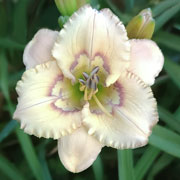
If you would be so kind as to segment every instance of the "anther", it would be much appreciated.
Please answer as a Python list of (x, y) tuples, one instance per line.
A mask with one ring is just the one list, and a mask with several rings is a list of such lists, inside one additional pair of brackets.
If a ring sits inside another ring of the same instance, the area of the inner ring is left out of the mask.
[(90, 76), (94, 76), (93, 75), (98, 73), (99, 69), (99, 67), (97, 66), (95, 67), (94, 67), (90, 75)]
[(87, 80), (89, 77), (89, 75), (85, 72), (82, 73), (85, 80)]
[(79, 82), (84, 85), (87, 83), (82, 79), (79, 79)]
[(86, 82), (87, 89), (88, 88), (92, 87), (91, 86), (91, 79), (89, 77)]

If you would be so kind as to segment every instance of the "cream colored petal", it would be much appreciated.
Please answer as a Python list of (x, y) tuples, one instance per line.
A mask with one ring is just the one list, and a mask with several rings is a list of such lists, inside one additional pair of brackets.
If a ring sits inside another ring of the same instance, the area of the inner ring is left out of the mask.
[(63, 137), (58, 140), (58, 151), (61, 162), (62, 162), (66, 169), (72, 172), (77, 173), (82, 171), (86, 169), (93, 164), (101, 150), (102, 146), (95, 138), (89, 135), (88, 134), (84, 127), (82, 127), (78, 129), (73, 133), (69, 135)]
[(162, 53), (158, 46), (157, 47), (156, 43), (150, 40), (135, 40), (135, 39), (130, 41), (131, 43), (131, 61), (129, 69), (131, 71), (141, 78), (145, 83), (149, 85), (153, 85), (155, 80), (155, 77), (157, 77), (159, 73), (162, 69), (164, 62), (164, 58)]
[(109, 76), (107, 77), (106, 84), (109, 85), (116, 81), (122, 71), (128, 66), (128, 62), (130, 54), (130, 45), (127, 36), (126, 30), (124, 26), (114, 14), (108, 9), (104, 9), (99, 12), (89, 6), (84, 6), (77, 11), (73, 15), (65, 25), (64, 24), (64, 29), (61, 30), (52, 52), (53, 56), (57, 61), (59, 66), (63, 72), (65, 76), (74, 80), (75, 78), (70, 70), (77, 64), (78, 57), (83, 54), (87, 55), (92, 62), (96, 56), (100, 56), (104, 61), (103, 67), (109, 72)]
[[(119, 97), (115, 98), (119, 100), (119, 104), (116, 102), (112, 104), (112, 108), (111, 117), (103, 113), (96, 113), (90, 110), (89, 104), (85, 105), (82, 112), (83, 116), (83, 122), (84, 126), (88, 128), (88, 133), (94, 136), (102, 143), (107, 146), (110, 146), (119, 149), (123, 149), (140, 147), (145, 145), (148, 141), (148, 137), (151, 133), (152, 127), (157, 123), (158, 119), (156, 103), (155, 99), (153, 97), (150, 87), (146, 86), (143, 82), (134, 75), (130, 73), (126, 73), (121, 75), (117, 82), (114, 85), (119, 92)], [(113, 94), (113, 100), (114, 98), (115, 94)]]
[(71, 91), (66, 88), (68, 85), (61, 72), (57, 65), (56, 61), (50, 61), (44, 64), (38, 65), (34, 68), (28, 70), (22, 75), (22, 80), (18, 82), (16, 88), (18, 95), (18, 104), (15, 111), (13, 118), (21, 122), (21, 127), (26, 133), (34, 135), (38, 137), (52, 138), (57, 139), (67, 134), (71, 133), (75, 129), (81, 126), (81, 115), (80, 111), (78, 107), (74, 106), (71, 95)]
[(33, 39), (29, 42), (25, 48), (23, 56), (23, 61), (26, 67), (26, 69), (34, 68), (36, 65), (44, 63), (48, 61), (53, 60), (53, 58), (51, 54), (51, 51), (54, 45), (56, 39), (58, 35), (58, 32), (47, 29), (40, 29), (35, 35)]

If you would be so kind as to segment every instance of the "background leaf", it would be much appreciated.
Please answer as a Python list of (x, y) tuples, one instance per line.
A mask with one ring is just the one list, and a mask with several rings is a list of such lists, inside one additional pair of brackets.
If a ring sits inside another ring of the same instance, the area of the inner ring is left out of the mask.
[(179, 135), (172, 131), (159, 125), (156, 125), (153, 130), (151, 137), (150, 135), (149, 143), (154, 146), (162, 150), (163, 151), (168, 153), (179, 158), (180, 158), (179, 147), (180, 149), (180, 135)]
[(133, 157), (132, 150), (128, 149), (130, 150), (119, 150), (117, 151), (118, 155), (118, 168), (119, 176), (119, 180), (131, 180), (135, 179), (134, 176), (133, 160)]

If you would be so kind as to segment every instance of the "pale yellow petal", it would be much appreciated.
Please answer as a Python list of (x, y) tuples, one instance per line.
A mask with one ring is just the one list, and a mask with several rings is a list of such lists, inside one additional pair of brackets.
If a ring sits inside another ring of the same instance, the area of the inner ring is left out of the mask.
[(25, 48), (23, 56), (23, 61), (26, 67), (26, 69), (34, 68), (36, 65), (44, 63), (48, 61), (53, 60), (53, 58), (51, 54), (51, 51), (53, 47), (55, 42), (58, 35), (58, 32), (47, 29), (42, 29), (38, 31), (33, 38), (27, 45)]
[(103, 67), (110, 73), (106, 80), (106, 84), (109, 85), (116, 81), (120, 74), (128, 65), (129, 58), (130, 54), (130, 45), (128, 40), (126, 31), (124, 26), (114, 14), (110, 10), (106, 9), (99, 12), (89, 6), (85, 6), (73, 14), (73, 15), (69, 20), (64, 26), (64, 28), (60, 31), (59, 35), (52, 52), (54, 57), (57, 61), (59, 66), (63, 72), (65, 76), (75, 81), (75, 78), (71, 71), (73, 67), (77, 64), (77, 59), (82, 55), (86, 55), (90, 59), (90, 63), (95, 60), (96, 56), (100, 56), (103, 60)]
[(164, 58), (162, 53), (158, 46), (157, 47), (156, 43), (150, 40), (137, 40), (135, 39), (130, 41), (131, 43), (131, 61), (129, 69), (131, 71), (141, 78), (145, 83), (149, 85), (153, 85), (155, 80), (155, 77), (157, 77), (159, 73), (162, 69), (164, 62)]
[(14, 115), (14, 119), (20, 121), (21, 126), (27, 134), (32, 134), (38, 137), (52, 138), (57, 139), (67, 134), (71, 133), (75, 129), (81, 126), (81, 118), (80, 107), (78, 107), (76, 101), (73, 100), (71, 91), (73, 88), (69, 89), (69, 84), (63, 76), (55, 61), (50, 61), (44, 64), (38, 65), (34, 68), (28, 70), (22, 75), (22, 80), (18, 82), (16, 88), (18, 95), (18, 104), (15, 111)]
[(66, 169), (74, 173), (77, 173), (82, 171), (86, 169), (93, 164), (101, 150), (102, 146), (95, 138), (89, 135), (84, 127), (82, 127), (78, 129), (71, 134), (63, 137), (58, 140), (58, 151), (61, 162), (62, 162)]
[[(145, 145), (148, 141), (148, 137), (151, 133), (152, 127), (157, 123), (158, 119), (156, 103), (155, 99), (153, 97), (150, 87), (146, 86), (138, 77), (131, 73), (123, 73), (114, 85), (114, 89), (118, 91), (118, 94), (113, 93), (112, 99), (109, 103), (112, 107), (112, 109), (107, 109), (111, 115), (109, 116), (105, 113), (100, 112), (96, 112), (90, 109), (89, 104), (85, 105), (82, 112), (83, 116), (83, 122), (84, 126), (88, 128), (88, 133), (94, 136), (104, 145), (113, 147), (119, 149), (136, 148)], [(105, 108), (109, 107), (105, 104), (103, 104)], [(111, 95), (108, 97), (111, 98)], [(117, 96), (116, 98), (113, 96)]]

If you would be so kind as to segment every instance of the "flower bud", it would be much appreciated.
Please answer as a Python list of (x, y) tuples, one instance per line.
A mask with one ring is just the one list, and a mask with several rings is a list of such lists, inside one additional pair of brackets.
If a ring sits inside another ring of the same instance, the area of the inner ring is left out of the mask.
[(55, 0), (56, 5), (60, 13), (64, 16), (70, 16), (82, 6), (90, 2), (90, 0)]
[(152, 13), (150, 8), (143, 10), (129, 22), (126, 28), (127, 29), (128, 37), (131, 39), (135, 38), (136, 39), (151, 39), (152, 36), (154, 31), (155, 25), (155, 21), (152, 17)]
[(69, 18), (69, 16), (60, 16), (58, 19), (58, 23), (61, 29), (62, 27), (63, 29), (63, 26), (67, 21)]

